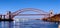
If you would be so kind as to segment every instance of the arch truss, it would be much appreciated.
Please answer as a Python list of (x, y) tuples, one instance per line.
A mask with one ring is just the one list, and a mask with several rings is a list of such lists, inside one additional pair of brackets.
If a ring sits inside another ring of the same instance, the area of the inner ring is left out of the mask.
[[(21, 9), (12, 13), (12, 18), (13, 18), (18, 15), (22, 16), (25, 15), (25, 16), (30, 15), (48, 15), (49, 13), (39, 9), (31, 8), (23, 8), (25, 9)], [(40, 14), (21, 14), (19, 14), (27, 11), (33, 11), (38, 13)]]

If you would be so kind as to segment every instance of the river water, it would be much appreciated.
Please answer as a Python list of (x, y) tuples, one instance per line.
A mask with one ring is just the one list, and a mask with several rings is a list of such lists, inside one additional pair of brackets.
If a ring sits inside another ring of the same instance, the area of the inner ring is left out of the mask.
[(41, 20), (25, 20), (23, 21), (19, 20), (21, 21), (17, 21), (7, 22), (9, 21), (2, 22), (4, 21), (0, 22), (0, 28), (58, 28), (58, 24), (53, 22), (45, 22)]

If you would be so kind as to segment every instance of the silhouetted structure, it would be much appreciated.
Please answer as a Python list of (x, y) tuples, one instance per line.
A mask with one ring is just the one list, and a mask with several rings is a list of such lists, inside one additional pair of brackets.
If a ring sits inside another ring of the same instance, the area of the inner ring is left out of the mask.
[[(6, 19), (6, 17), (5, 19), (6, 15), (0, 15), (0, 21), (13, 21), (11, 17), (11, 12), (9, 10), (9, 16), (8, 17), (10, 18)], [(3, 16), (3, 17), (2, 18), (2, 16)]]

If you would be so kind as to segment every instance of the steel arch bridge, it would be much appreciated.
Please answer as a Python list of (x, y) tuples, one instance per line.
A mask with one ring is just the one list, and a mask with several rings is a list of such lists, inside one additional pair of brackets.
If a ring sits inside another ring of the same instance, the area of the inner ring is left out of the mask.
[[(39, 15), (40, 17), (40, 15), (47, 16), (45, 15), (49, 16), (50, 14), (49, 13), (39, 9), (31, 8), (23, 8), (25, 9), (21, 9), (14, 12), (10, 14), (5, 15), (8, 17), (7, 15), (11, 15), (12, 20), (14, 17), (19, 15), (20, 16), (27, 16), (31, 15), (32, 16), (37, 15), (35, 16)], [(27, 11), (33, 11), (38, 13), (40, 14), (19, 14)]]

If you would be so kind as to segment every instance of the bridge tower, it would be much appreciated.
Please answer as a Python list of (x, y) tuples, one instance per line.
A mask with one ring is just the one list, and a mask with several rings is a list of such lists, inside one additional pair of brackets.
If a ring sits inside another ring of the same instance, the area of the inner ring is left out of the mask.
[(11, 16), (11, 11), (9, 11), (9, 19), (12, 20), (14, 19), (11, 18), (12, 14)]
[(10, 20), (14, 20), (11, 18), (12, 14), (11, 16), (11, 11), (8, 11), (7, 16), (7, 18)]
[(53, 14), (53, 10), (50, 10), (49, 16), (51, 17), (55, 14)]

